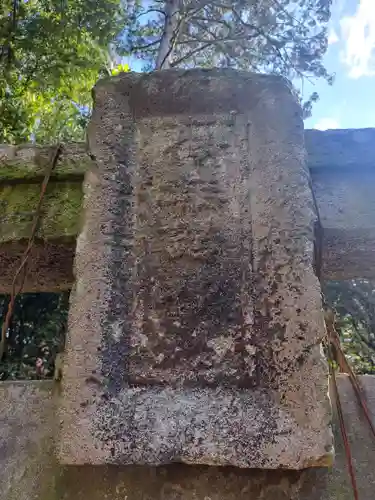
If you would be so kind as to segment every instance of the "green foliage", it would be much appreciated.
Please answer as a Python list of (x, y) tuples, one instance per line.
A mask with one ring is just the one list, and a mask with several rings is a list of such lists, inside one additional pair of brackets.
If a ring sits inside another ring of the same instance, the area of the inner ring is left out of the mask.
[[(124, 53), (133, 55), (143, 60), (145, 69), (150, 70), (161, 67), (228, 67), (281, 75), (292, 81), (303, 85), (304, 79), (324, 78), (331, 85), (334, 79), (326, 70), (322, 61), (327, 48), (327, 26), (330, 16), (331, 0), (301, 0), (297, 2), (290, 0), (175, 0), (163, 1), (153, 0), (126, 0), (128, 18), (121, 47)], [(315, 92), (304, 105), (305, 116), (310, 115), (312, 103), (319, 98)], [(163, 54), (161, 65), (158, 63), (161, 50)], [(169, 48), (165, 50), (165, 43)]]
[(55, 141), (82, 140), (91, 107), (91, 89), (101, 75), (110, 73), (113, 65), (108, 49), (109, 45), (119, 34), (123, 26), (120, 0), (30, 0), (26, 1), (14, 0), (3, 0), (0, 9), (0, 143), (18, 143), (30, 141), (41, 143), (49, 143)]
[(324, 292), (327, 302), (337, 313), (337, 327), (341, 340), (343, 349), (351, 365), (357, 373), (375, 373), (375, 284), (367, 280), (350, 280), (352, 281), (329, 282), (324, 285)]
[[(35, 379), (52, 378), (54, 369), (54, 361), (57, 353), (63, 349), (67, 321), (69, 297), (69, 293), (41, 293), (39, 294), (22, 294), (17, 297), (15, 309), (8, 333), (5, 356), (0, 365), (0, 380)], [(0, 313), (4, 318), (9, 302), (9, 296), (2, 295), (0, 299)]]
[[(327, 47), (327, 23), (329, 19), (331, 0), (262, 0), (208, 1), (186, 0), (169, 2), (137, 0), (4, 0), (0, 7), (0, 142), (15, 143), (30, 141), (49, 143), (55, 141), (83, 140), (91, 108), (91, 89), (101, 75), (114, 74), (129, 69), (117, 64), (111, 48), (116, 45), (120, 53), (142, 59), (146, 69), (153, 69), (159, 54), (168, 45), (163, 62), (173, 67), (212, 66), (229, 67), (280, 74), (291, 80), (322, 77), (332, 84), (332, 79), (321, 62)], [(319, 97), (314, 93), (304, 105), (305, 116), (311, 114), (311, 105)], [(168, 35), (167, 26), (173, 26)]]

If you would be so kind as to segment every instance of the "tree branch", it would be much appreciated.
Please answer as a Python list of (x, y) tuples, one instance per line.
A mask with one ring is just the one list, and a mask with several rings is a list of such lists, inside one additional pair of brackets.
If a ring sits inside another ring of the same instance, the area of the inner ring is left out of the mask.
[(136, 19), (138, 19), (143, 16), (151, 13), (154, 12), (162, 14), (165, 18), (166, 14), (163, 10), (159, 9), (151, 8), (144, 12), (139, 13), (135, 18)]
[(154, 41), (142, 46), (132, 46), (131, 49), (132, 52), (138, 51), (145, 50), (153, 46), (160, 44), (161, 40), (161, 38), (157, 39), (159, 40)]
[(174, 67), (182, 63), (187, 59), (188, 59), (198, 53), (212, 45), (212, 42), (208, 42), (210, 43), (206, 43), (203, 47), (198, 47), (192, 50), (183, 56), (176, 60), (171, 63), (171, 67)]
[(178, 13), (178, 0), (166, 0), (165, 5), (165, 18), (164, 29), (163, 34), (161, 38), (155, 66), (155, 69), (159, 70), (165, 68), (166, 70), (169, 66), (169, 59), (173, 53), (174, 47), (174, 41), (178, 35), (176, 31), (178, 28), (178, 21), (177, 17)]

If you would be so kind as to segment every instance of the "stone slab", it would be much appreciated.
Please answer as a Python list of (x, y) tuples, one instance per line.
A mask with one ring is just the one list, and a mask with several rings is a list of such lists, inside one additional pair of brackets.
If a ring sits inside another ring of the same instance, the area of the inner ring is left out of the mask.
[[(4, 184), (32, 182), (42, 182), (51, 160), (54, 156), (56, 150), (56, 146), (41, 146), (33, 144), (10, 145), (6, 144), (0, 144), (0, 184)], [(54, 169), (51, 175), (51, 179), (60, 181), (70, 179), (82, 180), (85, 172), (93, 167), (93, 161), (88, 154), (86, 144), (82, 143), (70, 143), (62, 145), (61, 151)]]
[[(79, 230), (83, 195), (80, 183), (67, 181), (61, 182), (50, 181), (42, 201), (41, 210), (36, 238), (43, 241), (54, 241), (75, 238)], [(35, 211), (39, 201), (41, 188), (41, 183), (27, 183), (0, 185), (0, 245), (24, 240), (30, 238), (35, 215)]]
[[(33, 246), (29, 254), (26, 274), (23, 282), (22, 293), (37, 292), (53, 292), (70, 290), (74, 281), (73, 268), (75, 249), (75, 240), (67, 239), (68, 240), (55, 242), (51, 241), (37, 241)], [(24, 254), (27, 248), (27, 240), (11, 242), (0, 245), (0, 294), (6, 294), (11, 292), (14, 277), (21, 264)], [(17, 290), (23, 277), (21, 273), (17, 282)]]
[(52, 500), (56, 498), (55, 488), (56, 472), (54, 450), (54, 439), (56, 432), (55, 411), (52, 382), (0, 382), (0, 403), (1, 407), (0, 420), (0, 500)]
[[(0, 500), (208, 500), (235, 500), (353, 500), (342, 443), (335, 419), (335, 461), (333, 469), (317, 468), (300, 471), (240, 469), (229, 467), (196, 466), (177, 464), (164, 467), (132, 466), (61, 466), (56, 463), (54, 444), (55, 440), (55, 403), (53, 395), (58, 396), (58, 389), (50, 382), (39, 382), (0, 383), (0, 402), (2, 410), (0, 417)], [(348, 378), (343, 375), (339, 377), (339, 389), (357, 475), (360, 500), (373, 500), (375, 482), (374, 467), (375, 443), (359, 409)], [(363, 375), (360, 379), (365, 390), (371, 412), (375, 417), (375, 377)]]
[(374, 171), (375, 163), (375, 150), (374, 146), (375, 136), (375, 128), (365, 128), (361, 129), (337, 129), (324, 131), (314, 130), (306, 130), (305, 135), (305, 143), (308, 154), (308, 162), (310, 170), (323, 169), (326, 171), (339, 169), (341, 174), (347, 170), (354, 169), (358, 172), (368, 169)]
[(315, 217), (304, 150), (301, 111), (282, 78), (230, 71), (210, 70), (172, 71), (148, 74), (124, 74), (96, 85), (94, 113), (88, 132), (90, 153), (96, 158), (97, 169), (87, 174), (85, 189), (85, 221), (76, 245), (76, 287), (72, 300), (64, 372), (60, 420), (59, 459), (66, 464), (165, 464), (173, 462), (251, 467), (300, 469), (332, 462), (331, 412), (327, 394), (327, 368), (319, 346), (324, 333), (319, 284), (313, 270), (313, 226)]
[[(305, 145), (308, 156), (308, 163), (310, 170), (321, 169), (349, 169), (353, 168), (363, 170), (368, 168), (373, 169), (375, 165), (375, 128), (365, 128), (363, 129), (339, 129), (323, 131), (312, 129), (305, 130)], [(40, 146), (32, 144), (23, 144), (15, 146), (4, 144), (0, 144), (0, 184), (29, 180), (34, 182), (43, 179), (46, 167), (54, 151), (55, 146)], [(63, 145), (63, 149), (51, 178), (60, 180), (65, 179), (83, 179), (84, 173), (95, 166), (95, 161), (89, 156), (86, 143), (68, 143)]]
[(375, 187), (375, 168), (346, 168), (341, 169), (333, 168), (320, 168), (310, 169), (313, 190), (316, 198), (323, 230), (323, 275), (325, 279), (333, 279), (374, 278), (375, 268), (375, 254), (373, 250), (375, 242), (375, 200), (373, 195)]

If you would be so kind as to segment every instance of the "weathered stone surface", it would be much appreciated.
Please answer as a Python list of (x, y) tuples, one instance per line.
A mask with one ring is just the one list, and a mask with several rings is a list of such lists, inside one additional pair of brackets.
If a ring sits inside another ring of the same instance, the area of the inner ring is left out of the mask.
[[(67, 181), (61, 182), (50, 181), (43, 200), (35, 243), (29, 255), (26, 275), (23, 288), (23, 292), (62, 290), (71, 288), (73, 280), (73, 264), (76, 242), (76, 235), (79, 229), (80, 217), (83, 195), (80, 183)], [(14, 276), (20, 264), (30, 237), (35, 218), (35, 212), (40, 196), (40, 185), (36, 183), (0, 184), (0, 293), (10, 293)]]
[[(37, 146), (33, 144), (26, 144), (14, 146), (10, 145), (0, 144), (0, 184), (21, 181), (42, 180), (52, 158), (53, 158), (56, 146)], [(70, 143), (63, 145), (56, 165), (52, 174), (52, 178), (62, 180), (68, 178), (71, 180), (75, 177), (79, 180), (83, 178), (84, 173), (88, 170), (92, 168), (93, 162), (87, 152), (86, 144), (80, 143)]]
[[(37, 241), (33, 246), (29, 254), (27, 265), (27, 271), (23, 283), (22, 290), (24, 293), (31, 292), (49, 292), (70, 290), (74, 279), (73, 272), (73, 266), (75, 250), (75, 239), (66, 239), (68, 240), (55, 242), (47, 241)], [(11, 292), (14, 277), (21, 264), (27, 245), (27, 240), (11, 242), (0, 245), (0, 293), (5, 294)], [(17, 290), (24, 276), (21, 272), (17, 281)]]
[(373, 250), (375, 243), (375, 203), (373, 194), (375, 185), (375, 129), (349, 129), (324, 131), (311, 130), (305, 131), (305, 142), (308, 155), (308, 162), (313, 188), (315, 194), (324, 231), (323, 238), (323, 275), (325, 279), (375, 278), (375, 254)]
[[(314, 130), (305, 130), (305, 145), (308, 156), (308, 165), (310, 169), (322, 168), (327, 169), (344, 169), (349, 168), (362, 169), (373, 168), (375, 164), (375, 128), (367, 128), (365, 129), (340, 129), (324, 131)], [(49, 161), (54, 150), (54, 146), (38, 146), (27, 144), (12, 146), (2, 144), (0, 148), (0, 183), (22, 180), (42, 179)], [(75, 177), (82, 180), (85, 173), (93, 167), (93, 161), (87, 151), (85, 143), (69, 143), (63, 145), (63, 150), (53, 174), (53, 178), (62, 179)]]
[[(345, 456), (337, 424), (334, 424), (336, 449), (334, 469), (313, 468), (302, 471), (268, 470), (256, 470), (176, 464), (167, 467), (127, 466), (73, 466), (63, 467), (56, 464), (54, 452), (55, 432), (55, 416), (51, 382), (26, 382), (22, 383), (0, 383), (0, 402), (2, 410), (0, 414), (0, 500), (136, 500), (242, 500), (353, 500)], [(375, 444), (367, 424), (360, 411), (348, 377), (339, 376), (339, 389), (356, 471), (360, 500), (373, 500), (375, 479), (374, 468)], [(375, 416), (375, 388), (374, 377), (366, 376), (360, 378), (365, 390), (371, 413)]]
[[(79, 230), (80, 217), (83, 197), (82, 188), (80, 183), (67, 181), (63, 182), (50, 181), (43, 199), (40, 221), (36, 237), (40, 240), (54, 241), (75, 238)], [(0, 244), (20, 241), (30, 238), (36, 210), (40, 196), (41, 186), (36, 183), (15, 184), (0, 185)]]
[[(43, 199), (35, 243), (28, 258), (27, 272), (22, 290), (25, 292), (65, 290), (71, 288), (73, 280), (73, 262), (75, 250), (75, 241), (79, 228), (83, 194), (82, 189), (82, 177), (84, 172), (94, 165), (82, 144), (63, 145), (61, 154), (49, 182)], [(55, 147), (37, 147), (33, 145), (11, 146), (2, 145), (0, 149), (0, 287), (0, 293), (10, 293), (14, 276), (20, 264), (34, 224), (35, 212), (40, 196), (41, 186), (48, 164), (55, 150)]]
[(375, 200), (373, 194), (375, 186), (375, 168), (351, 168), (344, 165), (342, 169), (332, 168), (310, 168), (312, 184), (318, 207), (323, 228), (323, 274), (325, 279), (375, 278), (375, 254), (373, 250), (375, 245)]
[(55, 490), (56, 472), (54, 452), (55, 414), (51, 382), (0, 382), (0, 486), (0, 500), (52, 500), (56, 498)]
[(95, 89), (95, 108), (88, 134), (90, 150), (96, 158), (98, 170), (87, 175), (85, 206), (85, 223), (77, 243), (76, 266), (76, 289), (72, 299), (61, 410), (60, 460), (66, 464), (100, 463), (157, 464), (176, 462), (297, 469), (331, 463), (332, 452), (326, 366), (319, 348), (324, 332), (319, 285), (312, 268), (314, 214), (303, 145), (303, 125), (298, 107), (284, 82), (280, 78), (217, 70), (160, 72), (149, 75), (126, 74), (101, 83)]
[(327, 170), (334, 170), (338, 168), (342, 174), (347, 169), (353, 169), (363, 171), (366, 169), (374, 170), (375, 164), (375, 149), (374, 145), (375, 137), (375, 128), (366, 128), (364, 129), (340, 129), (323, 131), (315, 130), (307, 130), (305, 133), (305, 143), (308, 156), (308, 164), (310, 169), (323, 168)]

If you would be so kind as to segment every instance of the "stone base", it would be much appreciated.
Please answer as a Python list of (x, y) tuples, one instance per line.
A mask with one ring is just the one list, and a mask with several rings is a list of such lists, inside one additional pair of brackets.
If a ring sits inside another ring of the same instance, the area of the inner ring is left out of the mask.
[[(123, 389), (115, 398), (107, 400), (105, 393), (101, 394), (106, 404), (99, 404), (90, 424), (90, 434), (98, 446), (97, 453), (88, 452), (83, 442), (77, 448), (73, 435), (85, 435), (85, 420), (82, 419), (72, 434), (72, 439), (63, 439), (60, 449), (60, 461), (67, 464), (103, 463), (103, 452), (107, 463), (128, 465), (133, 464), (161, 465), (176, 462), (225, 466), (229, 465), (244, 468), (274, 468), (299, 469), (333, 465), (332, 433), (326, 422), (321, 422), (322, 432), (318, 434), (308, 421), (306, 427), (299, 426), (286, 407), (280, 406), (269, 391), (257, 390), (238, 390), (190, 388), (148, 387)], [(321, 450), (327, 450), (322, 456)]]

